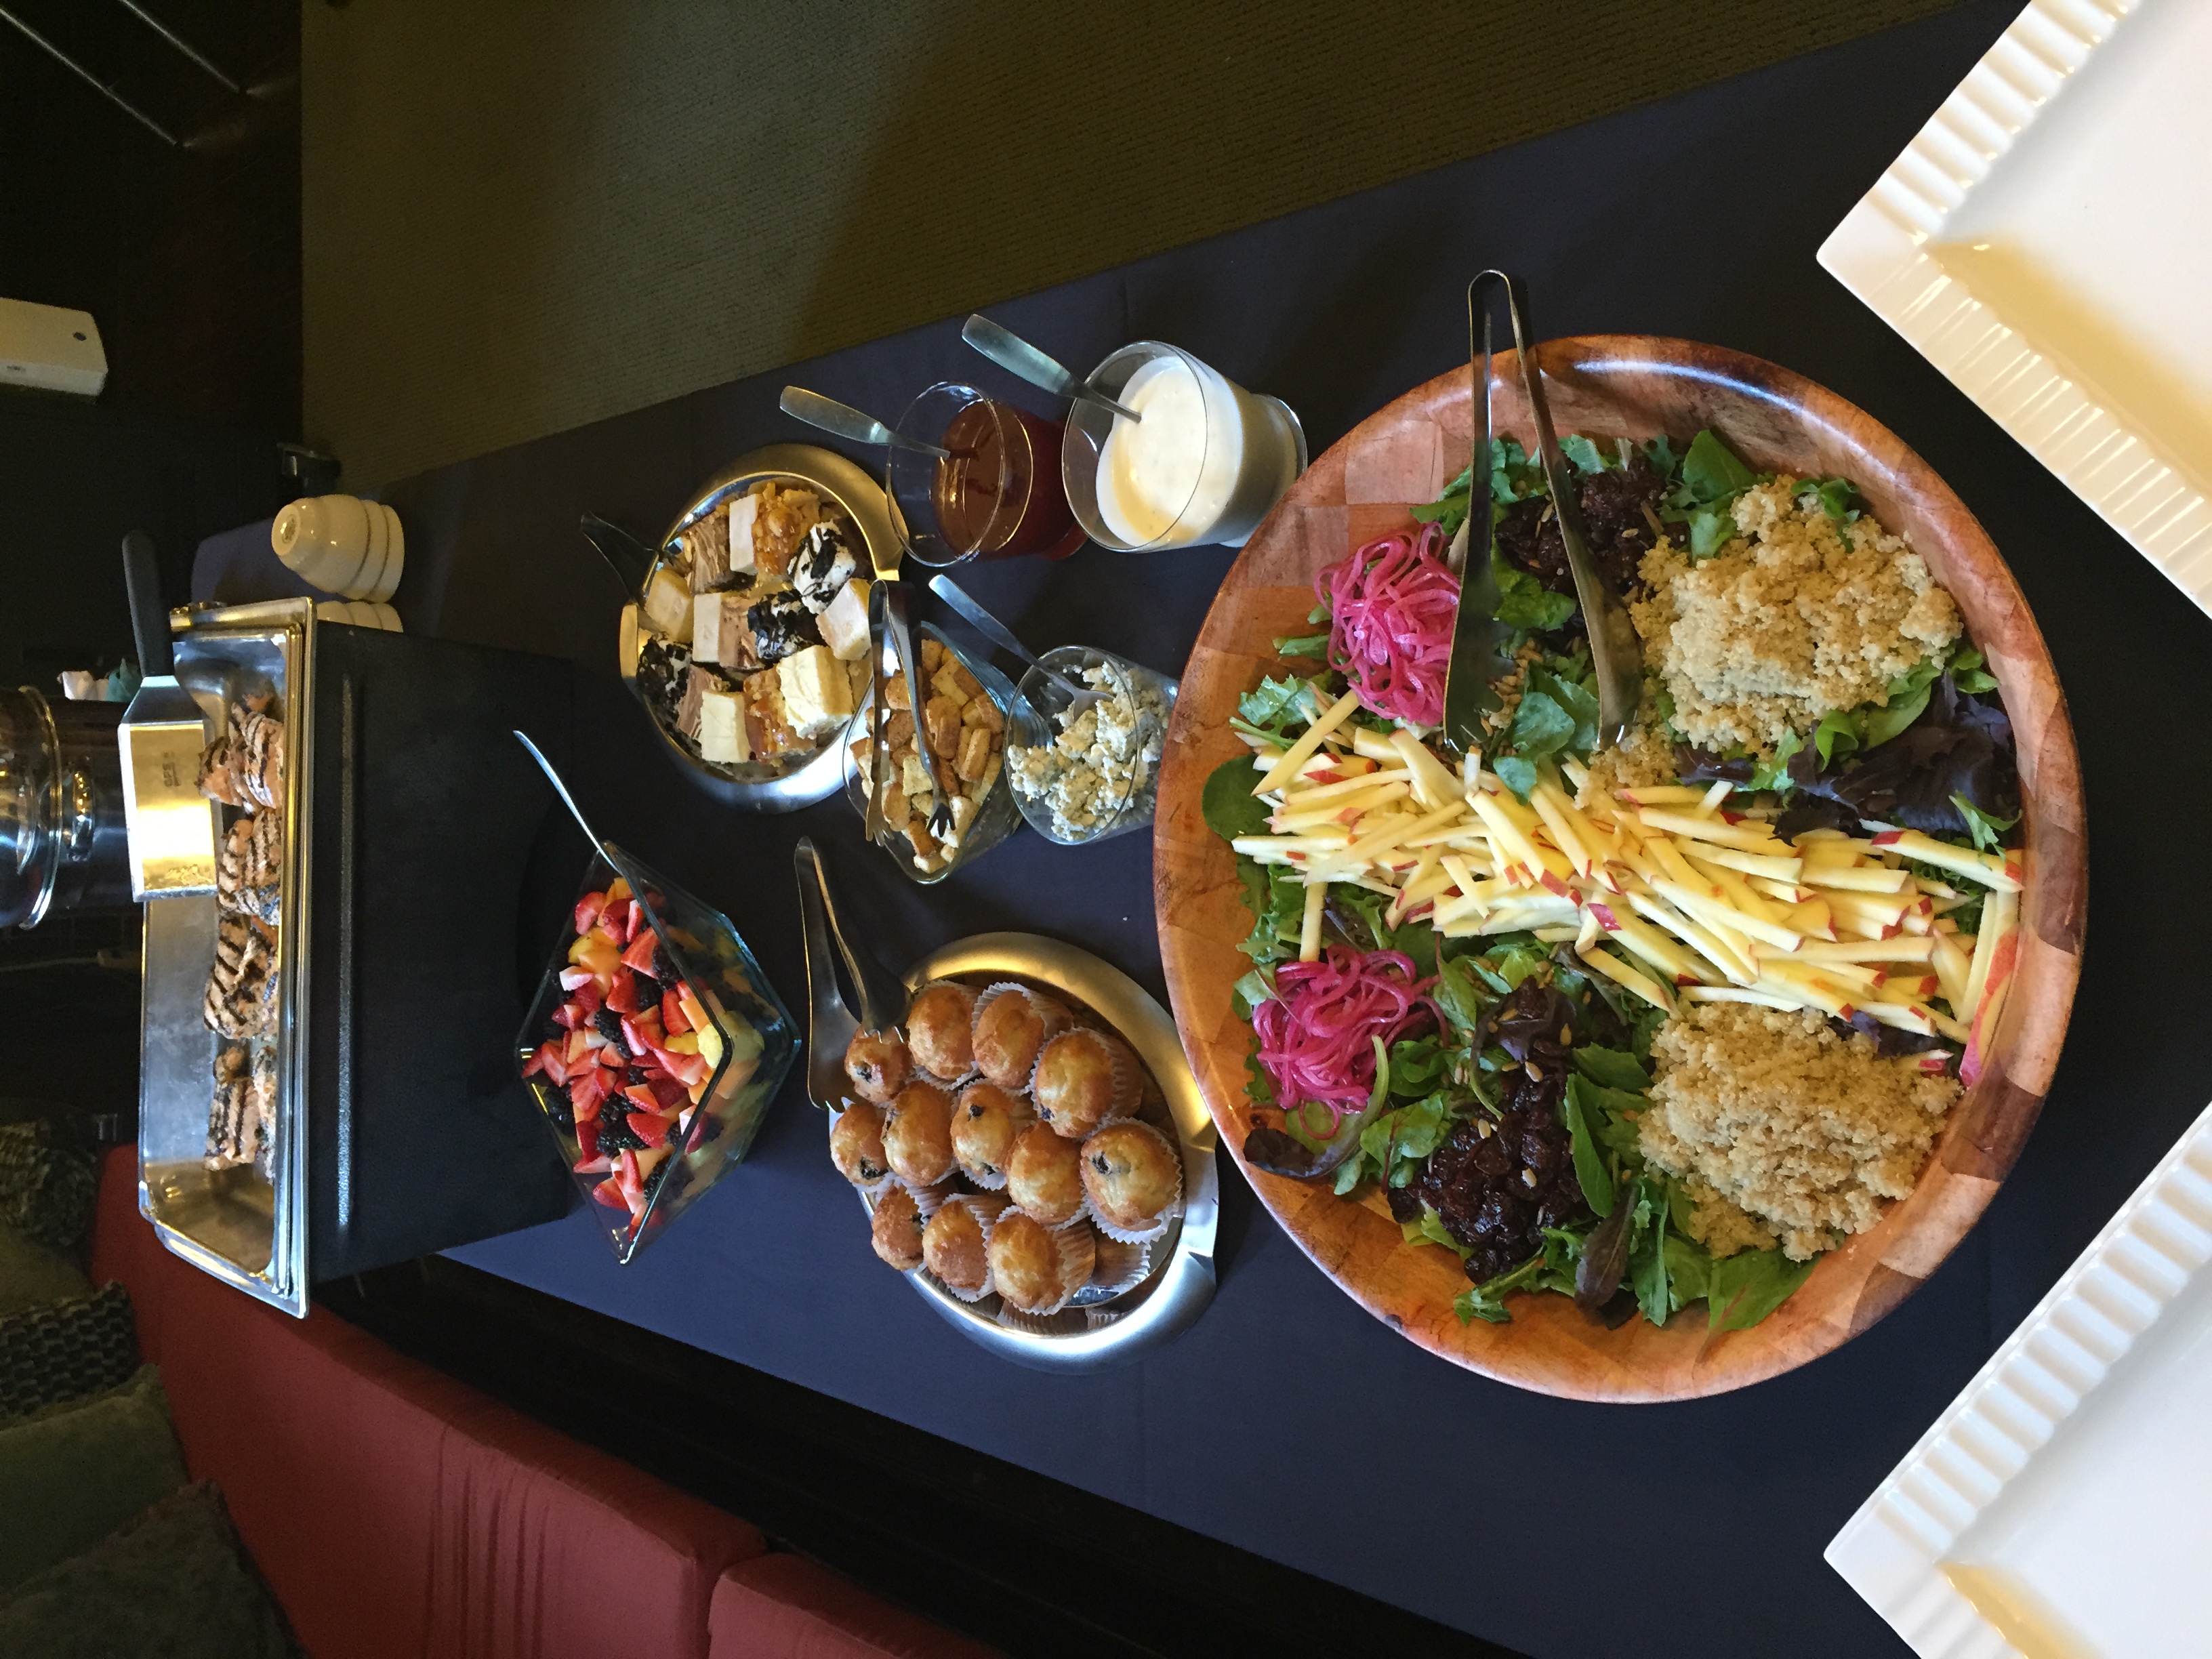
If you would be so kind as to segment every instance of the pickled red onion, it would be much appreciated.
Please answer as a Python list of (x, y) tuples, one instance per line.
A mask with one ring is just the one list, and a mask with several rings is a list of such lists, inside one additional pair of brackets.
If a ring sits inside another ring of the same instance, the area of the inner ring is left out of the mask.
[(1334, 1136), (1345, 1116), (1363, 1111), (1374, 1088), (1376, 1067), (1372, 1038), (1381, 1036), (1385, 1049), (1428, 1019), (1442, 1030), (1442, 1017), (1410, 959), (1400, 951), (1379, 951), (1363, 954), (1335, 944), (1316, 962), (1285, 963), (1276, 970), (1276, 998), (1261, 1004), (1253, 1012), (1261, 1064), (1274, 1082), (1277, 1099), (1287, 1112), (1316, 1103), (1331, 1113), (1328, 1139)]
[(1460, 584), (1441, 560), (1445, 539), (1438, 526), (1431, 524), (1380, 537), (1316, 576), (1315, 592), (1332, 612), (1328, 662), (1348, 676), (1367, 708), (1399, 720), (1425, 726), (1439, 725)]

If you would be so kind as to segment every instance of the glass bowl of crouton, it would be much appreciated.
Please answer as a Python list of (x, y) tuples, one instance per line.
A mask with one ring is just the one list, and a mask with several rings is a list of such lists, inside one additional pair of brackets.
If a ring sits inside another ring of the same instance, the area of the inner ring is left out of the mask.
[[(933, 884), (996, 845), (1024, 820), (1005, 773), (1006, 744), (1034, 745), (1051, 738), (1044, 722), (1003, 674), (963, 650), (933, 625), (925, 623), (915, 630), (924, 707), (917, 720), (894, 654), (885, 644), (884, 736), (889, 752), (883, 846), (908, 878), (921, 884)], [(844, 745), (846, 796), (864, 819), (868, 807), (875, 709), (872, 702), (853, 719)]]

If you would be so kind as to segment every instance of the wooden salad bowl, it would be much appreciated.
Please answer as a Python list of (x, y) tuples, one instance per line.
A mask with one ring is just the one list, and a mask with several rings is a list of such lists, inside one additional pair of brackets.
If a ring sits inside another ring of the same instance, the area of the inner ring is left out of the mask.
[[(1408, 505), (1430, 501), (1465, 465), (1471, 443), (1470, 374), (1460, 369), (1416, 388), (1359, 424), (1310, 468), (1259, 528), (1226, 577), (1184, 671), (1163, 759), (1155, 835), (1155, 901), (1165, 975), (1185, 1048), (1220, 1132), (1262, 1201), (1316, 1265), (1366, 1310), (1423, 1347), (1486, 1376), (1550, 1395), (1610, 1402), (1660, 1401), (1714, 1395), (1780, 1374), (1830, 1351), (1879, 1320), (1925, 1279), (1979, 1217), (2020, 1153), (2053, 1076), (2078, 978), (2086, 910), (2084, 810), (2075, 740), (2051, 656), (2015, 580), (1980, 525), (1948, 486), (1893, 433), (1840, 397), (1775, 364), (1713, 346), (1648, 336), (1599, 336), (1552, 341), (1540, 349), (1558, 430), (1604, 435), (1687, 437), (1709, 426), (1753, 468), (1851, 480), (1884, 526), (1904, 535), (1954, 597), (1997, 681), (2015, 732), (2026, 835), (2021, 957), (1984, 1072), (1954, 1111), (1915, 1188), (1874, 1227), (1828, 1255), (1781, 1309), (1747, 1331), (1713, 1334), (1698, 1305), (1655, 1328), (1639, 1316), (1610, 1331), (1558, 1294), (1515, 1296), (1510, 1324), (1461, 1323), (1452, 1303), (1468, 1282), (1449, 1252), (1405, 1244), (1379, 1194), (1358, 1201), (1243, 1164), (1250, 1025), (1233, 1011), (1231, 987), (1250, 965), (1237, 948), (1252, 927), (1230, 848), (1205, 827), (1200, 793), (1221, 762), (1249, 752), (1226, 725), (1242, 694), (1279, 667), (1272, 640), (1307, 632), (1316, 574), (1368, 540), (1411, 523)], [(1493, 360), (1499, 429), (1528, 443), (1531, 432), (1512, 353)]]

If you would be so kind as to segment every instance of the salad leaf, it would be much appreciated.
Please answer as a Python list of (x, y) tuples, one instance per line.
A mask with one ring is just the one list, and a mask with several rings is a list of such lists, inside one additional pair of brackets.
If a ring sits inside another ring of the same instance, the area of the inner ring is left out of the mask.
[(1529, 668), (1526, 681), (1532, 691), (1544, 695), (1573, 720), (1573, 729), (1565, 746), (1584, 757), (1597, 747), (1598, 698), (1595, 688), (1595, 673), (1583, 659), (1554, 659)]
[(1646, 1066), (1631, 1053), (1594, 1044), (1578, 1044), (1570, 1052), (1577, 1069), (1585, 1077), (1607, 1088), (1635, 1094), (1649, 1088), (1651, 1079)]
[(1455, 1311), (1463, 1324), (1477, 1319), (1493, 1323), (1510, 1322), (1511, 1316), (1504, 1305), (1505, 1296), (1532, 1285), (1547, 1267), (1546, 1256), (1540, 1252), (1516, 1267), (1459, 1294), (1454, 1303)]
[(1578, 471), (1587, 475), (1599, 474), (1607, 470), (1607, 462), (1593, 441), (1584, 434), (1569, 434), (1558, 441), (1560, 453)]
[(1249, 758), (1238, 757), (1224, 762), (1210, 775), (1201, 793), (1201, 813), (1207, 828), (1224, 840), (1267, 833), (1270, 813), (1266, 804), (1250, 793), (1255, 775)]
[(1731, 501), (1759, 481), (1758, 476), (1741, 462), (1711, 429), (1701, 429), (1692, 441), (1683, 458), (1680, 470), (1681, 489), (1690, 500), (1704, 505)]
[(1494, 614), (1500, 623), (1526, 632), (1548, 632), (1563, 627), (1576, 612), (1577, 605), (1573, 597), (1548, 591), (1533, 576), (1508, 563), (1493, 548), (1492, 567), (1500, 597)]
[(1270, 677), (1241, 698), (1235, 726), (1269, 738), (1287, 738), (1290, 727), (1310, 726), (1324, 710), (1324, 702), (1310, 680), (1291, 678), (1279, 679)]
[(1239, 859), (1240, 873), (1246, 880), (1248, 902), (1255, 912), (1255, 929), (1240, 947), (1261, 968), (1273, 964), (1296, 952), (1303, 933), (1304, 884), (1281, 866)]
[(1251, 1012), (1265, 1001), (1273, 1000), (1276, 994), (1276, 986), (1266, 969), (1256, 968), (1238, 979), (1232, 987), (1232, 993), (1239, 1001), (1239, 1017), (1249, 1018)]
[(1532, 761), (1552, 756), (1565, 748), (1576, 733), (1577, 721), (1547, 691), (1527, 690), (1517, 703), (1508, 736), (1514, 749), (1522, 758)]
[(1515, 439), (1505, 437), (1494, 440), (1492, 447), (1491, 486), (1493, 507), (1509, 506), (1517, 501), (1547, 493), (1540, 465)]
[[(1445, 1095), (1437, 1091), (1414, 1103), (1378, 1115), (1360, 1133), (1359, 1172), (1351, 1177), (1353, 1184), (1364, 1175), (1370, 1175), (1393, 1188), (1404, 1188), (1419, 1166), (1436, 1149), (1449, 1131), (1454, 1115)], [(1348, 1184), (1340, 1170), (1339, 1190), (1348, 1190)]]
[(1299, 636), (1279, 636), (1273, 641), (1273, 648), (1278, 656), (1286, 658), (1302, 658), (1324, 661), (1331, 635), (1325, 632)]
[[(1565, 1122), (1570, 1133), (1571, 1155), (1577, 1177), (1586, 1202), (1599, 1218), (1609, 1218), (1613, 1213), (1615, 1196), (1611, 1175), (1592, 1135), (1586, 1110), (1581, 1098), (1579, 1077), (1569, 1078), (1565, 1103)], [(1613, 1273), (1613, 1284), (1619, 1283), (1619, 1270)], [(1626, 1240), (1621, 1243), (1625, 1259)]]
[(1500, 996), (1511, 994), (1541, 969), (1550, 958), (1542, 944), (1526, 933), (1497, 935), (1490, 950), (1474, 960), (1475, 969)]
[(1692, 560), (1701, 560), (1717, 556), (1737, 534), (1738, 530), (1732, 514), (1718, 508), (1697, 508), (1689, 516), (1690, 534), (1688, 551)]
[(1639, 447), (1656, 471), (1662, 478), (1673, 477), (1681, 459), (1675, 454), (1670, 440), (1662, 434), (1644, 441)]
[(1441, 1087), (1448, 1071), (1449, 1057), (1437, 1038), (1405, 1038), (1391, 1047), (1392, 1093), (1401, 1099), (1418, 1099)]
[(1472, 1249), (1462, 1243), (1451, 1235), (1433, 1207), (1424, 1203), (1420, 1218), (1416, 1222), (1402, 1224), (1401, 1231), (1408, 1243), (1436, 1243), (1451, 1250), (1464, 1262), (1472, 1254)]
[(1708, 1277), (1707, 1297), (1711, 1329), (1717, 1332), (1742, 1330), (1758, 1323), (1775, 1310), (1804, 1282), (1816, 1263), (1791, 1261), (1778, 1248), (1756, 1251), (1746, 1250), (1713, 1261)]
[(1450, 1026), (1457, 1032), (1472, 1032), (1482, 1018), (1486, 1005), (1477, 975), (1480, 970), (1474, 958), (1462, 957), (1446, 958), (1438, 963), (1437, 980), (1431, 994)]
[(1824, 770), (1853, 753), (1860, 747), (1859, 725), (1851, 714), (1843, 711), (1832, 711), (1823, 716), (1815, 731), (1814, 745), (1820, 769)]
[(1588, 1314), (1596, 1314), (1615, 1294), (1627, 1269), (1635, 1206), (1626, 1201), (1603, 1212), (1605, 1218), (1585, 1239), (1577, 1265), (1573, 1293), (1577, 1305)]
[(2001, 848), (2002, 835), (2019, 823), (2020, 815), (2016, 813), (2008, 817), (1999, 817), (1983, 812), (1962, 793), (1955, 793), (1949, 798), (1965, 821), (1974, 846), (1980, 850), (1995, 852)]
[(1534, 763), (1518, 756), (1499, 756), (1493, 763), (1492, 769), (1521, 801), (1527, 802), (1539, 778)]
[(1951, 659), (1948, 670), (1957, 690), (1968, 694), (1985, 694), (1997, 690), (1997, 681), (1986, 670), (1985, 659), (1981, 653), (1970, 647), (1958, 652)]
[(1771, 757), (1759, 760), (1745, 787), (1751, 791), (1771, 791), (1788, 793), (1794, 788), (1794, 783), (1788, 769), (1790, 759), (1802, 750), (1803, 743), (1794, 730), (1785, 732)]
[(1823, 511), (1839, 526), (1853, 522), (1861, 516), (1861, 510), (1852, 504), (1858, 497), (1857, 487), (1841, 477), (1824, 479), (1804, 479), (1798, 483), (1796, 493), (1800, 500), (1808, 495), (1817, 496)]

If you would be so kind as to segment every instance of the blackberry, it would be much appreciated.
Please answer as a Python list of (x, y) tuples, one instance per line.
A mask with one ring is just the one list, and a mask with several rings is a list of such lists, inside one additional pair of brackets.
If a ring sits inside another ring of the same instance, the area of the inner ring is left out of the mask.
[(647, 1084), (649, 1080), (647, 1073), (642, 1066), (634, 1065), (625, 1067), (623, 1080), (626, 1087)]
[(653, 976), (665, 985), (673, 985), (680, 981), (681, 976), (675, 964), (667, 954), (665, 947), (656, 941), (653, 955)]
[(633, 1057), (622, 1035), (620, 1016), (613, 1010), (602, 1006), (593, 1014), (593, 1022), (596, 1029), (618, 1052), (627, 1057)]
[(601, 1152), (612, 1155), (625, 1150), (641, 1150), (647, 1143), (629, 1127), (628, 1110), (617, 1109), (611, 1102), (603, 1106), (599, 1120), (599, 1146)]
[(574, 1126), (572, 1108), (564, 1091), (549, 1090), (544, 1097), (547, 1114), (557, 1127), (565, 1133), (574, 1133)]
[(662, 995), (663, 985), (661, 981), (641, 973), (633, 972), (633, 978), (640, 1009), (658, 1008)]

